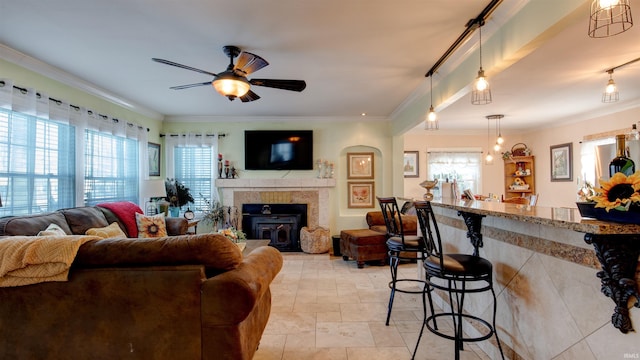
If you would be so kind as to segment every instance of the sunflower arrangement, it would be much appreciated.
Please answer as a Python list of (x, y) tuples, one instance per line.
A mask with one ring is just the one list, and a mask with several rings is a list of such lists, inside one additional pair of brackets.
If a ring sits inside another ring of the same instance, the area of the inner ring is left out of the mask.
[(634, 172), (634, 174), (627, 176), (620, 172), (616, 173), (607, 181), (601, 180), (600, 183), (601, 188), (599, 194), (590, 198), (596, 202), (595, 208), (603, 208), (608, 212), (613, 209), (619, 211), (629, 211), (632, 205), (636, 206), (640, 206), (640, 171)]

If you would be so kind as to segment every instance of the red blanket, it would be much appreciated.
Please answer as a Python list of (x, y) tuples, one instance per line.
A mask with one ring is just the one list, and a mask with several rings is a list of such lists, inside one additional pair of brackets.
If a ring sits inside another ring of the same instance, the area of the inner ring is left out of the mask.
[(135, 215), (135, 213), (143, 214), (143, 212), (138, 205), (128, 201), (123, 201), (121, 202), (117, 202), (103, 203), (97, 204), (97, 206), (105, 208), (113, 212), (126, 227), (127, 233), (130, 238), (134, 238), (138, 237), (138, 230)]

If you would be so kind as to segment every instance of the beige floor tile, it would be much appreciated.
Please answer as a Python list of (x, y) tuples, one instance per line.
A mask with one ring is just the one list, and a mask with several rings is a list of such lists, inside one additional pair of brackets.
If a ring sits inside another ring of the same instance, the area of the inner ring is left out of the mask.
[(375, 346), (374, 339), (367, 322), (318, 322), (316, 326), (316, 347), (358, 347)]
[[(254, 360), (402, 360), (411, 358), (422, 323), (422, 300), (420, 295), (397, 293), (394, 303), (390, 326), (384, 326), (390, 292), (388, 285), (390, 274), (388, 266), (367, 266), (359, 270), (354, 261), (343, 261), (341, 257), (331, 257), (326, 254), (283, 253), (284, 261), (283, 268), (272, 284), (272, 312)], [(416, 359), (453, 359), (454, 343), (425, 331)], [(484, 360), (489, 358), (476, 345), (468, 345), (462, 355), (462, 360)], [(415, 277), (417, 273), (416, 264), (400, 264), (399, 273), (401, 277)]]

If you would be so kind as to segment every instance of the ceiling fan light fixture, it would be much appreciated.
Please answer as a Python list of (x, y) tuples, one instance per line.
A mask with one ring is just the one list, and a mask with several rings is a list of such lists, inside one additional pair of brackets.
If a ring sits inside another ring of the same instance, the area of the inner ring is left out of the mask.
[(228, 97), (232, 100), (236, 98), (244, 95), (250, 90), (250, 85), (246, 78), (237, 75), (232, 72), (227, 72), (225, 71), (217, 76), (213, 81), (212, 84), (216, 91), (222, 95)]
[(628, 30), (633, 26), (633, 22), (629, 2), (629, 0), (593, 0), (591, 4), (590, 18), (588, 35), (593, 38), (602, 38), (616, 35)]

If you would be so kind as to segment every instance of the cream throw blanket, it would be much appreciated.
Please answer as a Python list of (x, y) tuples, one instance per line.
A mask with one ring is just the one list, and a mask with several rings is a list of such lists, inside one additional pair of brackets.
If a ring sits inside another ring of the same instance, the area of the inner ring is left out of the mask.
[(13, 236), (0, 239), (0, 287), (7, 287), (20, 286), (50, 281), (67, 281), (70, 267), (80, 246), (89, 240), (100, 239), (96, 236), (73, 235), (67, 236)]

